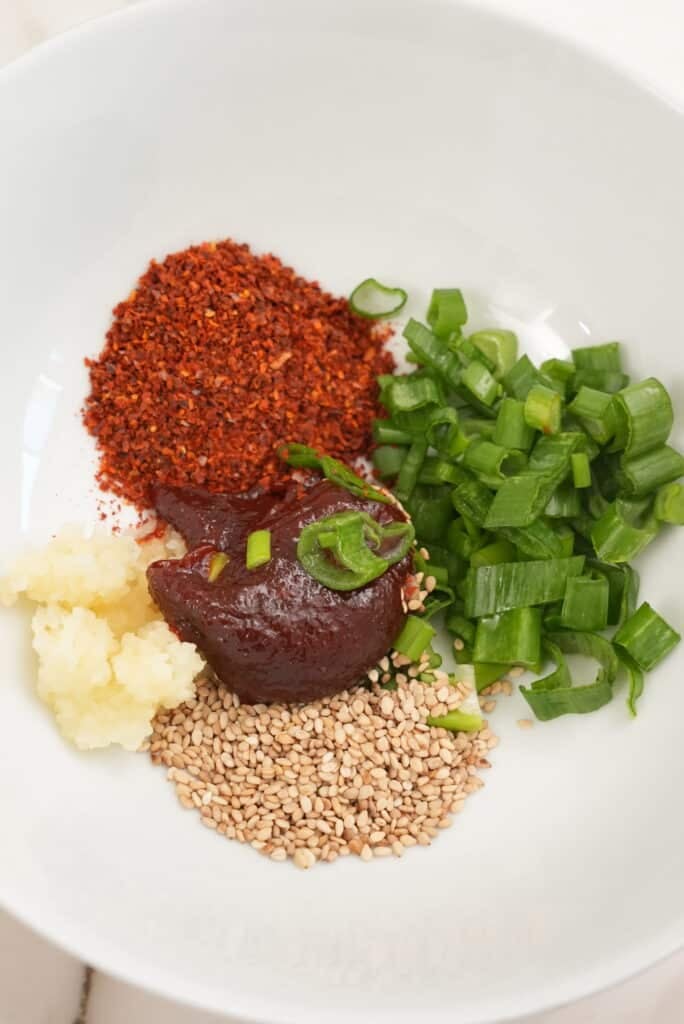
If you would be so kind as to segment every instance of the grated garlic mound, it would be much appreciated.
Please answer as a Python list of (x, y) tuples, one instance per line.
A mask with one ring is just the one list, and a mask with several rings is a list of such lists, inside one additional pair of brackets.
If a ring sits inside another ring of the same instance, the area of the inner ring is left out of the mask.
[(38, 694), (51, 709), (64, 736), (82, 750), (117, 744), (135, 751), (151, 732), (151, 722), (159, 707), (173, 708), (195, 695), (194, 681), (205, 665), (192, 644), (181, 642), (169, 629), (149, 595), (145, 573), (146, 566), (156, 559), (183, 554), (183, 541), (174, 533), (139, 544), (132, 535), (99, 533), (87, 538), (77, 529), (68, 526), (43, 548), (25, 553), (0, 586), (0, 602), (10, 606), (22, 594), (38, 604), (32, 620), (33, 646), (38, 656)]

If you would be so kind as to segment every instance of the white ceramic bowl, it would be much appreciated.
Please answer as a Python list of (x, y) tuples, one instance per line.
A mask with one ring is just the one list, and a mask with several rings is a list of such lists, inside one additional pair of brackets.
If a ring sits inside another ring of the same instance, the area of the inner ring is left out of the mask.
[[(142, 5), (58, 39), (0, 74), (0, 306), (3, 498), (0, 515), (3, 554), (67, 521), (94, 517), (93, 454), (77, 417), (86, 386), (83, 356), (99, 350), (113, 304), (128, 292), (149, 258), (206, 238), (229, 236), (272, 250), (342, 294), (369, 273), (411, 289), (419, 312), (432, 285), (462, 284), (478, 317), (515, 323), (534, 357), (565, 353), (571, 344), (622, 337), (634, 371), (662, 376), (684, 413), (681, 343), (684, 129), (682, 118), (624, 78), (555, 40), (459, 4), (347, 0), (343, 3), (174, 0)], [(684, 937), (684, 900), (681, 731), (684, 714), (684, 653), (680, 650), (649, 678), (637, 721), (628, 719), (622, 693), (601, 713), (518, 730), (522, 699), (501, 702), (494, 721), (503, 738), (485, 789), (431, 850), (369, 865), (351, 860), (305, 873), (271, 863), (202, 829), (144, 757), (117, 752), (81, 756), (65, 746), (34, 694), (26, 614), (18, 610), (0, 620), (4, 668), (0, 699), (0, 903), (80, 956), (118, 975), (197, 1004), (267, 1022), (484, 1022), (542, 1008), (616, 981), (678, 947)], [(671, 536), (642, 558), (643, 593), (681, 628), (682, 539)]]

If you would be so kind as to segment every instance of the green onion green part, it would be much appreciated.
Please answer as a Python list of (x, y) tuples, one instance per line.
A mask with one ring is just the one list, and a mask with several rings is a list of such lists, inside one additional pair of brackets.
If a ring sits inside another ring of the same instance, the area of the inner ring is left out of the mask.
[(618, 482), (624, 494), (634, 497), (642, 497), (677, 479), (684, 474), (684, 457), (677, 451), (668, 445), (661, 445), (637, 456), (623, 461), (618, 476)]
[(534, 669), (540, 661), (541, 643), (541, 624), (542, 620), (540, 608), (525, 607), (513, 609), (479, 619), (477, 625), (473, 653), (473, 661), (479, 662), (522, 665)]
[(396, 652), (410, 658), (412, 662), (418, 663), (422, 655), (429, 646), (436, 633), (435, 629), (427, 622), (415, 615), (409, 615), (406, 620), (402, 629), (393, 646)]
[[(512, 609), (545, 604), (563, 598), (568, 580), (583, 573), (585, 556), (574, 556), (569, 558), (500, 563), (471, 569), (467, 576), (465, 594), (465, 615), (470, 618), (477, 618)], [(479, 660), (497, 660), (484, 658)]]
[(349, 304), (353, 312), (362, 317), (372, 319), (383, 319), (397, 314), (404, 306), (408, 297), (407, 292), (401, 288), (385, 286), (373, 278), (367, 278), (358, 285), (352, 292), (349, 299)]
[(626, 652), (643, 671), (651, 671), (679, 642), (682, 637), (645, 601), (637, 610), (620, 628), (615, 635), (613, 642), (620, 649)]
[(254, 570), (269, 562), (271, 558), (271, 530), (262, 529), (251, 532), (247, 537), (246, 548), (246, 568), (249, 570)]
[(531, 387), (525, 399), (524, 408), (525, 421), (530, 427), (545, 434), (555, 434), (559, 432), (561, 424), (562, 399), (558, 392), (541, 384), (536, 384)]
[(481, 716), (472, 714), (455, 709), (442, 716), (428, 716), (426, 722), (430, 727), (441, 728), (454, 732), (472, 732), (479, 731), (483, 726), (483, 720)]
[(575, 488), (582, 489), (590, 487), (592, 482), (590, 465), (588, 457), (585, 452), (576, 452), (571, 455), (571, 466), (573, 483)]
[(662, 522), (677, 525), (684, 525), (684, 486), (680, 483), (669, 483), (659, 489), (655, 499), (654, 512), (656, 519)]
[[(329, 589), (340, 591), (354, 590), (366, 585), (386, 572), (389, 567), (404, 558), (413, 544), (415, 533), (412, 523), (399, 521), (383, 526), (365, 512), (350, 510), (326, 517), (309, 524), (302, 529), (297, 546), (297, 556), (304, 569), (315, 579)], [(248, 553), (250, 538), (269, 531), (259, 531), (248, 538)]]
[(566, 629), (594, 632), (604, 630), (608, 624), (609, 584), (605, 576), (597, 573), (573, 578), (568, 578), (560, 616), (561, 626)]
[(614, 396), (614, 410), (616, 421), (615, 439), (612, 446), (616, 450), (624, 449), (625, 457), (630, 459), (663, 445), (669, 436), (673, 423), (673, 410), (670, 396), (662, 384), (656, 378), (650, 378), (625, 388)]
[[(547, 721), (565, 714), (582, 714), (595, 711), (609, 702), (613, 695), (612, 687), (618, 672), (619, 662), (611, 643), (597, 634), (571, 631), (559, 631), (548, 634), (545, 642), (546, 652), (551, 654), (557, 665), (556, 670), (549, 675), (532, 683), (530, 687), (521, 686), (520, 691), (538, 720)], [(595, 680), (591, 685), (572, 687), (569, 670), (563, 656), (567, 653), (578, 654), (595, 658), (600, 666)]]
[(440, 289), (433, 290), (427, 313), (427, 321), (436, 336), (442, 338), (448, 337), (455, 332), (460, 333), (460, 329), (467, 322), (467, 312), (465, 302), (461, 290), (456, 288)]
[(535, 440), (535, 432), (526, 422), (524, 413), (525, 403), (510, 397), (504, 397), (500, 405), (497, 417), (493, 441), (497, 444), (508, 449), (520, 450), (526, 452), (530, 450)]
[(222, 552), (216, 552), (212, 557), (209, 564), (208, 577), (208, 581), (213, 584), (219, 577), (228, 563), (229, 561), (229, 556)]
[(281, 459), (294, 467), (311, 469), (320, 471), (327, 479), (358, 497), (383, 503), (392, 503), (392, 499), (367, 483), (340, 461), (329, 456), (321, 456), (310, 446), (292, 442), (282, 446), (278, 450), (278, 454)]
[(494, 364), (493, 373), (497, 379), (501, 379), (513, 366), (517, 360), (518, 340), (514, 332), (502, 329), (488, 329), (475, 332), (469, 336), (469, 341)]

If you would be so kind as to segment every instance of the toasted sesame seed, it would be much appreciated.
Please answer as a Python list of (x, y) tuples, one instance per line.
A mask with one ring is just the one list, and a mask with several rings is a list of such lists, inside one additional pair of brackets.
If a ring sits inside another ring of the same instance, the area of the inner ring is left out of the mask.
[(453, 646), (455, 650), (459, 652), (463, 650), (465, 645), (463, 640), (457, 636), (453, 642)]
[(532, 728), (533, 724), (533, 720), (528, 718), (524, 718), (517, 721), (517, 725), (522, 729), (527, 729)]
[[(182, 806), (197, 811), (203, 825), (226, 837), (246, 843), (275, 862), (291, 859), (303, 869), (353, 853), (365, 860), (401, 854), (412, 845), (429, 845), (481, 783), (475, 772), (489, 764), (485, 755), (498, 742), (487, 727), (474, 735), (429, 729), (424, 720), (430, 709), (446, 710), (459, 705), (464, 691), (449, 685), (447, 673), (435, 672), (435, 685), (428, 688), (414, 678), (417, 667), (395, 652), (392, 664), (405, 670), (395, 674), (396, 691), (385, 691), (376, 683), (305, 705), (242, 705), (215, 682), (203, 678), (198, 682), (196, 698), (172, 712), (162, 711), (155, 719), (149, 753), (155, 764), (164, 764)], [(377, 675), (385, 662), (390, 679), (389, 658), (382, 659)]]

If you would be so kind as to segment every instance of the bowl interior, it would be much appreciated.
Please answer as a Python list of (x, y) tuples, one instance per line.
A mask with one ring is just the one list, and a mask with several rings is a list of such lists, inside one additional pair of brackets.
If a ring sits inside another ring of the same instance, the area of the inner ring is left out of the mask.
[[(340, 294), (369, 274), (409, 289), (414, 313), (421, 315), (432, 285), (465, 287), (475, 321), (512, 324), (535, 359), (565, 354), (572, 345), (618, 337), (625, 340), (631, 370), (663, 378), (684, 414), (678, 305), (683, 230), (684, 124), (678, 115), (615, 73), (549, 38), (458, 4), (347, 0), (345, 4), (175, 0), (137, 7), (45, 46), (0, 76), (3, 157), (0, 169), (0, 333), (6, 363), (0, 381), (4, 499), (0, 507), (3, 558), (68, 521), (92, 521), (97, 515), (93, 452), (77, 416), (87, 383), (82, 358), (99, 350), (114, 302), (126, 295), (150, 258), (204, 239), (230, 236), (275, 253)], [(26, 609), (0, 618), (5, 679), (1, 689), (0, 800), (4, 813), (0, 859), (0, 902), (52, 937), (112, 972), (207, 1007), (268, 1021), (435, 1020), (474, 1022), (515, 1015), (580, 995), (619, 978), (678, 946), (684, 937), (683, 817), (677, 812), (684, 770), (677, 756), (684, 705), (682, 650), (650, 676), (637, 721), (629, 720), (621, 689), (609, 707), (587, 718), (564, 718), (523, 733), (514, 723), (527, 712), (520, 697), (500, 702), (492, 725), (503, 738), (485, 788), (431, 850), (369, 865), (350, 860), (304, 874), (260, 859), (250, 850), (220, 840), (179, 808), (163, 774), (140, 756), (111, 752), (82, 756), (66, 747), (34, 695)], [(682, 538), (661, 538), (642, 561), (643, 594), (675, 625), (681, 625)]]

